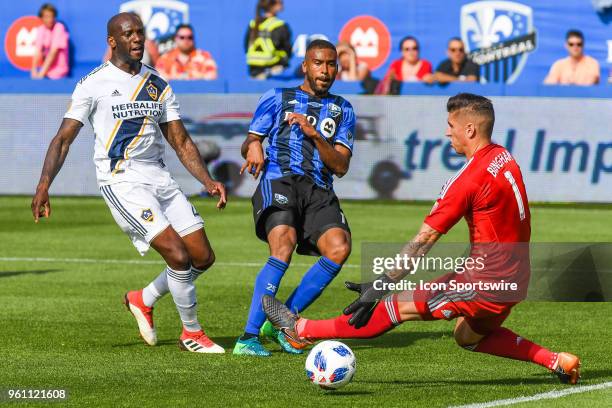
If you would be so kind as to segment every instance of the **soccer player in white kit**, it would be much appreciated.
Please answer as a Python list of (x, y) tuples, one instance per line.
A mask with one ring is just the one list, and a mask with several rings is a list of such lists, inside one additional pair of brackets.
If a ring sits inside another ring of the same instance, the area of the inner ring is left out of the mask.
[(145, 36), (143, 24), (139, 17), (131, 13), (121, 13), (112, 17), (107, 23), (107, 42), (112, 51), (112, 58), (80, 80), (74, 91), (71, 104), (47, 152), (40, 180), (32, 204), (32, 210), (36, 223), (40, 217), (49, 217), (51, 212), (48, 189), (62, 166), (70, 146), (85, 122), (90, 121), (95, 133), (95, 149), (94, 158), (98, 183), (101, 192), (117, 224), (126, 232), (142, 256), (151, 246), (165, 259), (167, 266), (156, 279), (143, 289), (129, 292), (125, 295), (125, 304), (136, 319), (141, 336), (148, 345), (156, 345), (157, 339), (153, 318), (153, 304), (169, 291), (172, 296), (183, 324), (179, 345), (181, 349), (199, 353), (224, 353), (223, 348), (211, 341), (202, 329), (197, 318), (194, 280), (214, 263), (214, 254), (203, 228), (203, 221), (195, 208), (191, 205), (167, 170), (163, 160), (164, 150), (163, 135), (187, 170), (204, 185), (210, 194), (219, 196), (218, 209), (226, 205), (225, 186), (212, 179), (180, 118), (178, 104), (170, 86), (154, 69), (140, 62), (143, 56)]

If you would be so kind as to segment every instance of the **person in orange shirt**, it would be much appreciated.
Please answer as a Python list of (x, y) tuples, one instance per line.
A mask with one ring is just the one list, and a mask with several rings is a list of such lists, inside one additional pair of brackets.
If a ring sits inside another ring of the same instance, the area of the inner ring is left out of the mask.
[(598, 61), (591, 57), (584, 54), (584, 37), (581, 31), (575, 30), (569, 30), (566, 36), (566, 46), (569, 56), (565, 58), (557, 60), (552, 66), (543, 83), (548, 84), (581, 85), (594, 85), (600, 82), (600, 69)]
[(167, 80), (180, 80), (191, 79), (212, 80), (217, 79), (217, 67), (216, 63), (209, 52), (195, 48), (195, 44), (193, 27), (188, 24), (182, 24), (177, 27), (174, 39), (176, 46), (158, 59), (155, 67)]

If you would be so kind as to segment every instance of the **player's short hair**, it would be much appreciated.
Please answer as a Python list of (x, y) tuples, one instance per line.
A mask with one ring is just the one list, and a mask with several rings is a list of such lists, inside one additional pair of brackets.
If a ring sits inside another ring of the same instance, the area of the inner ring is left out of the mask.
[(50, 3), (44, 3), (40, 8), (38, 13), (38, 17), (41, 18), (44, 11), (49, 11), (53, 13), (54, 17), (57, 17), (58, 14), (57, 9), (55, 6)]
[(315, 39), (309, 43), (307, 47), (306, 52), (307, 53), (312, 49), (329, 49), (335, 51), (333, 52), (337, 52), (336, 48), (334, 44), (326, 40), (322, 39)]
[(582, 41), (584, 41), (584, 37), (583, 33), (579, 30), (575, 29), (571, 29), (567, 31), (566, 36), (566, 40), (568, 40), (572, 37), (574, 37), (578, 38)]
[(447, 112), (452, 113), (458, 111), (464, 111), (470, 114), (476, 115), (484, 119), (483, 130), (485, 134), (489, 137), (491, 136), (495, 120), (495, 115), (493, 105), (491, 100), (483, 96), (469, 93), (461, 93), (449, 98), (447, 105)]
[(175, 37), (178, 33), (180, 29), (186, 28), (190, 30), (194, 35), (195, 33), (193, 26), (191, 24), (181, 23), (183, 24), (179, 24), (175, 29), (174, 33)]

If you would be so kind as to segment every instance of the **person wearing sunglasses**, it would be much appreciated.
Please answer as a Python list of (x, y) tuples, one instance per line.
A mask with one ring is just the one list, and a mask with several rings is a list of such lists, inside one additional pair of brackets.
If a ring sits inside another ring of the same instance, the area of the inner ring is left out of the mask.
[(420, 58), (420, 48), (418, 40), (412, 36), (405, 36), (400, 42), (400, 46), (401, 58), (398, 59), (392, 62), (386, 75), (391, 75), (393, 79), (402, 82), (417, 82), (422, 81), (425, 76), (432, 73), (432, 64), (427, 60)]
[(208, 80), (212, 80), (217, 79), (217, 66), (215, 61), (209, 52), (202, 50), (196, 48), (193, 27), (188, 24), (182, 24), (177, 27), (174, 38), (175, 48), (160, 57), (156, 64), (156, 68), (166, 79), (173, 80), (187, 80), (191, 79)]
[(569, 30), (566, 35), (566, 48), (568, 53), (568, 57), (557, 60), (551, 67), (549, 72), (544, 81), (545, 84), (579, 85), (586, 86), (593, 85), (599, 83), (600, 77), (600, 68), (597, 60), (589, 56), (584, 54), (584, 37), (581, 31), (577, 30)]
[(448, 58), (442, 61), (438, 66), (435, 73), (424, 77), (424, 81), (428, 83), (435, 83), (433, 82), (446, 83), (459, 81), (466, 82), (475, 82), (479, 81), (480, 75), (480, 70), (479, 66), (468, 59), (463, 41), (457, 37), (452, 37), (448, 43), (447, 54)]

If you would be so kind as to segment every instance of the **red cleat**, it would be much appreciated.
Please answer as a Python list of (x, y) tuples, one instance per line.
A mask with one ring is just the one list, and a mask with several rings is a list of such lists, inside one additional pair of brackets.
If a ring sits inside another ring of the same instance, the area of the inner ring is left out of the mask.
[(555, 369), (552, 371), (558, 376), (562, 383), (577, 384), (580, 379), (580, 369), (581, 363), (578, 357), (572, 354), (564, 352), (560, 352), (562, 353), (558, 353), (557, 361)]
[(157, 344), (157, 338), (153, 320), (153, 307), (148, 307), (144, 305), (142, 298), (142, 290), (130, 291), (125, 294), (124, 299), (124, 304), (134, 317), (138, 325), (140, 335), (147, 345), (153, 346)]
[(218, 354), (226, 352), (223, 348), (215, 343), (207, 337), (203, 330), (196, 332), (190, 332), (183, 329), (178, 345), (181, 350), (199, 353), (214, 353)]

